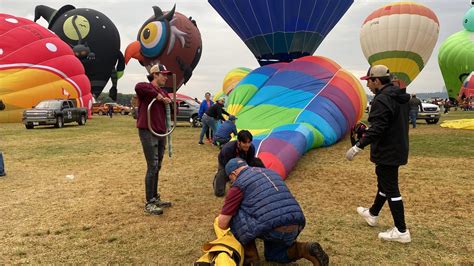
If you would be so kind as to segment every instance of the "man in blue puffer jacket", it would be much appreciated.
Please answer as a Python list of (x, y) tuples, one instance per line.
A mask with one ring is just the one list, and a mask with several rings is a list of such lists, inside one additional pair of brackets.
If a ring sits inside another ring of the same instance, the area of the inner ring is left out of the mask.
[(269, 169), (253, 167), (249, 167), (242, 158), (233, 158), (226, 164), (225, 170), (233, 184), (225, 199), (224, 205), (218, 218), (218, 224), (221, 229), (230, 228), (235, 237), (245, 246), (245, 258), (244, 263), (249, 264), (258, 262), (258, 255), (255, 244), (255, 239), (260, 238), (264, 240), (264, 253), (267, 261), (282, 263), (289, 263), (304, 258), (310, 261), (315, 265), (327, 265), (329, 260), (327, 255), (318, 243), (314, 242), (310, 243), (296, 242), (298, 236), (305, 226), (305, 217), (300, 206), (291, 193), (282, 178), (275, 172)]

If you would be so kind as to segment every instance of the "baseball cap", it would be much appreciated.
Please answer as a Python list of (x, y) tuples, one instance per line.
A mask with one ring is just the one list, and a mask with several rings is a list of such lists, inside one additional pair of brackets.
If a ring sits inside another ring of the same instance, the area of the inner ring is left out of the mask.
[(229, 175), (234, 171), (239, 168), (243, 166), (247, 166), (247, 165), (246, 161), (240, 158), (234, 158), (230, 160), (228, 160), (230, 161), (226, 164), (225, 169), (226, 174)]
[(161, 73), (167, 75), (169, 75), (173, 73), (167, 69), (165, 65), (161, 64), (156, 64), (151, 67), (149, 72), (150, 74), (157, 73)]
[(234, 121), (237, 120), (237, 117), (233, 115), (230, 115), (229, 118), (230, 121)]
[(371, 78), (382, 77), (390, 77), (390, 72), (388, 68), (384, 65), (375, 65), (370, 67), (367, 73), (367, 75), (360, 78), (362, 80), (367, 80)]

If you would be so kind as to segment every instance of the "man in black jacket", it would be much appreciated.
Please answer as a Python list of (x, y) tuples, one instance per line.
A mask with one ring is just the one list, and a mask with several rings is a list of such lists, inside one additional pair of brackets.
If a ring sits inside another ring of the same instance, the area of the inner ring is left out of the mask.
[(419, 111), (423, 111), (421, 101), (415, 96), (417, 95), (413, 93), (411, 98), (409, 101), (409, 108), (410, 106), (409, 113), (410, 121), (412, 124), (414, 129), (415, 127), (416, 129), (416, 122), (417, 116)]
[(395, 227), (385, 232), (379, 233), (378, 238), (386, 240), (407, 243), (411, 241), (410, 233), (405, 224), (404, 211), (403, 203), (398, 184), (398, 172), (399, 166), (407, 164), (408, 154), (408, 124), (409, 102), (410, 96), (398, 87), (392, 85), (389, 70), (385, 65), (375, 65), (369, 69), (367, 76), (360, 78), (367, 81), (367, 87), (375, 94), (368, 119), (370, 125), (361, 139), (351, 148), (346, 152), (346, 158), (351, 161), (355, 155), (359, 153), (366, 146), (371, 144), (370, 160), (376, 164), (376, 170), (378, 185), (378, 190), (373, 204), (371, 208), (358, 207), (357, 211), (366, 221), (371, 226), (375, 226), (380, 211), (387, 199), (394, 221)]
[(218, 197), (221, 197), (225, 195), (226, 184), (229, 180), (229, 178), (225, 171), (225, 166), (231, 159), (239, 157), (245, 161), (249, 166), (256, 167), (264, 167), (263, 163), (256, 155), (256, 149), (252, 143), (253, 137), (251, 133), (247, 130), (242, 130), (238, 132), (236, 141), (231, 141), (225, 144), (218, 155), (218, 169), (213, 181), (214, 194)]
[(203, 139), (205, 133), (209, 129), (211, 129), (215, 134), (217, 127), (217, 122), (220, 120), (225, 121), (225, 120), (222, 114), (229, 116), (230, 114), (226, 112), (223, 108), (224, 107), (225, 99), (224, 97), (221, 97), (218, 101), (207, 110), (202, 117), (201, 122), (202, 120), (202, 129), (200, 134), (199, 143), (200, 145), (204, 144)]

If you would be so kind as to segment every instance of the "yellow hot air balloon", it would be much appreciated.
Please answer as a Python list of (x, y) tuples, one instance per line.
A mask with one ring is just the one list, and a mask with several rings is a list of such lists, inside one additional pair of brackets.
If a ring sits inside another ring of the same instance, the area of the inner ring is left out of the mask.
[(414, 80), (424, 67), (431, 55), (438, 38), (439, 30), (439, 22), (437, 17), (433, 11), (427, 7), (417, 3), (411, 2), (397, 2), (381, 7), (370, 14), (363, 23), (360, 35), (360, 39), (362, 50), (370, 65), (386, 65), (391, 71), (395, 75), (404, 82), (407, 87)]
[(216, 93), (213, 99), (215, 101), (216, 101), (221, 97), (226, 97), (245, 76), (251, 72), (251, 69), (243, 67), (239, 67), (233, 69), (228, 72), (224, 78), (223, 85), (220, 91)]

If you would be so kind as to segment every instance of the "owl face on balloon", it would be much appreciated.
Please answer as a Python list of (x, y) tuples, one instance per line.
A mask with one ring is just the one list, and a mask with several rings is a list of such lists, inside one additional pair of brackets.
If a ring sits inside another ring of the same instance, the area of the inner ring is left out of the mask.
[[(178, 88), (182, 84), (187, 82), (192, 75), (192, 71), (196, 66), (200, 58), (201, 52), (201, 37), (195, 21), (175, 11), (175, 6), (172, 10), (165, 13), (157, 6), (153, 6), (154, 15), (144, 22), (137, 34), (137, 40), (128, 46), (125, 53), (125, 61), (128, 62), (131, 58), (135, 58), (149, 71), (152, 66), (158, 63), (164, 64), (170, 70), (177, 75)], [(166, 87), (171, 87), (168, 83)]]

